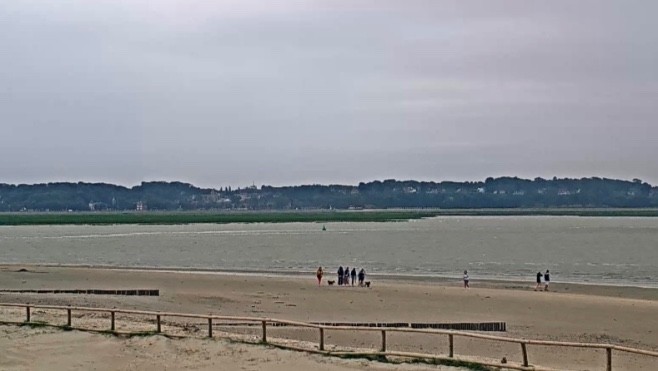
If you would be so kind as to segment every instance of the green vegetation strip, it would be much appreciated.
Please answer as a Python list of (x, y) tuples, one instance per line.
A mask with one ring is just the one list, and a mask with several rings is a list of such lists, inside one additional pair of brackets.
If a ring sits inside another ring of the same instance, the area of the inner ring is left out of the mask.
[(0, 225), (92, 225), (137, 224), (164, 225), (209, 223), (213, 224), (248, 223), (343, 222), (381, 222), (402, 221), (439, 216), (576, 216), (599, 217), (658, 217), (658, 209), (566, 209), (458, 209), (391, 211), (386, 210), (360, 211), (319, 211), (297, 212), (276, 211), (228, 212), (219, 213), (159, 212), (101, 213), (0, 213)]
[(0, 225), (64, 225), (68, 224), (93, 225), (126, 224), (185, 224), (208, 223), (220, 224), (233, 223), (280, 223), (303, 222), (383, 222), (416, 219), (435, 216), (436, 212), (408, 211), (381, 211), (355, 212), (345, 211), (343, 212), (253, 212), (231, 213), (160, 213), (156, 212), (136, 213), (90, 213), (6, 214), (0, 214)]

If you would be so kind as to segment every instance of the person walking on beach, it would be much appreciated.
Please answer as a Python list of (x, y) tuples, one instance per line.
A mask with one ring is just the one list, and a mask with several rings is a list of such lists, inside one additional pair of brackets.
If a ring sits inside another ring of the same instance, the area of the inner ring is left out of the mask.
[(541, 290), (541, 286), (542, 276), (543, 276), (541, 272), (538, 272), (536, 276), (536, 286), (534, 291)]
[(351, 285), (354, 286), (356, 281), (357, 273), (355, 268), (354, 267), (351, 271)]
[(464, 287), (465, 288), (469, 288), (469, 276), (467, 270), (465, 270), (463, 275)]
[(344, 273), (343, 281), (343, 285), (348, 286), (349, 286), (350, 272), (350, 271), (349, 267), (346, 267)]
[(337, 273), (338, 279), (338, 283), (337, 283), (339, 286), (343, 284), (343, 277), (344, 271), (342, 266), (341, 265), (338, 269)]
[(321, 282), (323, 275), (323, 270), (321, 266), (317, 269), (316, 275), (318, 282), (318, 286), (321, 286)]
[(358, 274), (358, 281), (359, 287), (363, 287), (365, 278), (365, 270), (362, 268), (361, 268)]
[(550, 274), (548, 269), (547, 269), (544, 275), (544, 291), (549, 291), (550, 278)]

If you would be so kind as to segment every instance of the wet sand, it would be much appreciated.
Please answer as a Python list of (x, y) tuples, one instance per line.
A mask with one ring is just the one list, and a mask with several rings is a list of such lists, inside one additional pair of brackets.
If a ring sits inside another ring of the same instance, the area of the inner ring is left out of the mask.
[[(0, 293), (0, 302), (10, 302), (109, 307), (180, 312), (265, 317), (303, 321), (334, 322), (476, 322), (503, 321), (507, 323), (507, 333), (499, 335), (537, 339), (605, 343), (610, 343), (658, 351), (658, 290), (643, 288), (552, 283), (550, 292), (535, 292), (533, 282), (471, 282), (472, 289), (463, 289), (460, 282), (447, 281), (372, 279), (372, 288), (324, 286), (318, 288), (314, 276), (275, 276), (147, 271), (29, 266), (26, 272), (17, 272), (18, 266), (2, 266), (0, 270), (0, 289), (160, 289), (160, 297), (129, 297), (63, 294), (16, 294)], [(529, 362), (555, 368), (586, 369), (603, 369), (606, 353), (598, 350), (579, 350), (529, 346)], [(495, 359), (505, 357), (512, 361), (520, 361), (520, 350), (517, 345), (456, 338), (454, 347), (457, 354), (486, 356)], [(390, 334), (387, 347), (391, 350), (446, 353), (447, 339), (424, 335)], [(327, 345), (377, 348), (379, 341), (378, 334), (367, 334), (327, 331)], [(654, 370), (657, 360), (646, 357), (615, 354), (615, 370)], [(317, 335), (301, 329), (284, 328), (272, 330), (271, 337), (317, 341)], [(108, 341), (105, 336), (85, 334), (75, 336), (91, 337), (80, 343), (89, 347)], [(321, 361), (332, 367), (372, 367), (352, 364), (341, 365), (342, 360), (320, 357)], [(47, 358), (58, 348), (53, 345), (48, 347), (36, 345), (37, 350)], [(1, 338), (11, 344), (20, 335), (4, 329)], [(176, 362), (185, 362), (187, 355), (177, 348), (172, 354), (178, 354)], [(290, 355), (283, 363), (295, 369), (296, 356)], [(121, 352), (125, 345), (108, 346), (108, 353)], [(46, 336), (63, 338), (72, 334), (55, 332)], [(269, 350), (247, 346), (249, 350), (260, 354)], [(199, 339), (200, 349), (210, 345)], [(113, 339), (121, 344), (129, 340)], [(174, 344), (176, 340), (166, 339)], [(175, 348), (179, 345), (166, 345)]]

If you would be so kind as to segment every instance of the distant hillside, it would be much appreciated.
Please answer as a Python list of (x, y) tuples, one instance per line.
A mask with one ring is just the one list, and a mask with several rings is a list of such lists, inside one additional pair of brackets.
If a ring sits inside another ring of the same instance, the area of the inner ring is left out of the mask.
[(637, 179), (631, 181), (599, 178), (565, 179), (522, 179), (514, 177), (488, 178), (483, 182), (437, 182), (388, 180), (361, 183), (357, 186), (345, 185), (308, 185), (279, 187), (267, 186), (238, 189), (202, 189), (186, 183), (176, 182), (146, 182), (130, 188), (105, 183), (56, 183), (25, 185), (0, 184), (0, 211), (8, 212), (25, 211), (95, 211), (156, 210), (212, 210), (235, 209), (266, 210), (324, 209), (440, 208), (451, 209), (498, 208), (529, 208), (596, 207), (633, 208), (658, 207), (658, 188)]

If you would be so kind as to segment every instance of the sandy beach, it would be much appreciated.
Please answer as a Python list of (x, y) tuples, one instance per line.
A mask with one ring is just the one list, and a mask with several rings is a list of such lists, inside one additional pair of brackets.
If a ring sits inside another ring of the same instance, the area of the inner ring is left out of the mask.
[[(564, 284), (553, 283), (550, 292), (534, 292), (531, 278), (528, 282), (479, 282), (474, 278), (469, 289), (463, 289), (458, 281), (373, 279), (372, 288), (317, 286), (314, 276), (276, 276), (152, 271), (34, 266), (1, 266), (0, 271), (0, 289), (160, 289), (159, 297), (134, 297), (66, 294), (24, 294), (0, 293), (0, 302), (71, 305), (179, 312), (266, 317), (302, 321), (333, 322), (476, 322), (503, 321), (507, 323), (507, 332), (495, 335), (550, 340), (607, 343), (658, 351), (658, 290), (629, 287)], [(193, 367), (207, 370), (220, 363), (228, 369), (307, 369), (313, 367), (319, 370), (368, 369), (390, 369), (391, 365), (368, 361), (343, 360), (248, 345), (205, 340), (200, 333), (197, 339), (178, 340), (159, 337), (120, 339), (97, 334), (43, 328), (35, 329), (1, 326), (0, 346), (13, 349), (0, 359), (0, 369), (42, 369), (41, 365), (58, 365), (59, 369), (88, 369), (90, 364), (107, 366), (107, 358), (120, 353), (124, 360), (102, 369), (145, 369), (139, 364), (149, 364), (154, 369)], [(529, 350), (530, 362), (548, 367), (586, 370), (603, 369), (605, 362), (605, 351), (531, 346)], [(516, 345), (477, 340), (456, 339), (455, 353), (520, 361), (520, 352)], [(388, 340), (390, 350), (446, 353), (446, 339), (395, 333)], [(379, 340), (377, 334), (359, 334), (334, 331), (327, 334), (327, 344), (376, 349)], [(657, 360), (642, 356), (615, 355), (615, 370), (654, 370)], [(301, 329), (283, 328), (274, 330), (270, 336), (314, 341), (316, 336)], [(2, 316), (23, 320), (24, 314), (2, 310)], [(51, 319), (52, 314), (35, 312), (34, 319)], [(159, 352), (173, 358), (162, 356), (160, 364), (149, 361)], [(437, 370), (436, 366), (408, 365), (415, 368)], [(61, 354), (85, 354), (84, 360)], [(39, 354), (29, 360), (26, 354)]]

